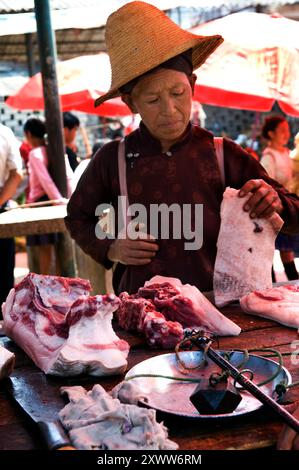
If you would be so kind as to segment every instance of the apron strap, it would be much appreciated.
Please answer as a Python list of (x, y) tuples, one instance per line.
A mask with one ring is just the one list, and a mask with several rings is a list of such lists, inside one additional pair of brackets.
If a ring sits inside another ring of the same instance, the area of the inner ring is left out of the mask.
[(123, 219), (124, 227), (126, 228), (129, 222), (130, 218), (127, 214), (128, 202), (128, 196), (127, 185), (126, 170), (125, 147), (125, 140), (124, 138), (120, 140), (118, 148), (118, 170), (120, 190), (120, 195), (122, 196), (121, 203), (122, 221)]
[(224, 159), (223, 139), (222, 137), (214, 137), (214, 143), (217, 160), (220, 172), (222, 184), (223, 184), (223, 187), (225, 187), (225, 178)]

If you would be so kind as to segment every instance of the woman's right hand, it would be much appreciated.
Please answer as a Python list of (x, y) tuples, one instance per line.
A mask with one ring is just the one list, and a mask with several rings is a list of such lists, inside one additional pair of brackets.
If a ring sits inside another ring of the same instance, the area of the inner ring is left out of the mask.
[(150, 235), (143, 234), (142, 238), (134, 240), (128, 238), (124, 239), (116, 239), (110, 246), (107, 255), (108, 259), (114, 262), (119, 262), (126, 265), (144, 265), (150, 263), (152, 259), (156, 254), (159, 248), (158, 244), (157, 244), (155, 239)]
[[(279, 436), (277, 444), (277, 450), (299, 450), (299, 434), (295, 433), (297, 432), (285, 425), (284, 425), (282, 430)], [(296, 404), (292, 404), (288, 409), (289, 412), (294, 414), (292, 415), (299, 420), (299, 410), (298, 401)]]

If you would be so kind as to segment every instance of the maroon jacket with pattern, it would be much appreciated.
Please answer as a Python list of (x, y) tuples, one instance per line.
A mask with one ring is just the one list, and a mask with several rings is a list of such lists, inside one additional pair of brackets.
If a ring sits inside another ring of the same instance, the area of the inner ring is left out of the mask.
[[(185, 239), (158, 239), (159, 250), (151, 262), (144, 266), (122, 266), (122, 270), (117, 270), (117, 276), (121, 275), (116, 288), (117, 293), (125, 290), (132, 294), (149, 279), (157, 274), (179, 278), (182, 282), (195, 285), (202, 291), (211, 290), (213, 285), (213, 270), (216, 254), (216, 245), (220, 224), (220, 205), (222, 200), (223, 188), (215, 152), (212, 133), (202, 128), (190, 125), (182, 140), (171, 147), (169, 152), (163, 154), (159, 141), (153, 138), (142, 122), (139, 128), (126, 137), (125, 142), (126, 155), (138, 153), (138, 157), (127, 158), (127, 181), (129, 204), (142, 203), (148, 208), (150, 204), (172, 203), (187, 204), (203, 204), (203, 246), (198, 250), (184, 250)], [(95, 208), (102, 203), (112, 204), (117, 211), (117, 198), (120, 194), (117, 153), (118, 149), (118, 141), (113, 141), (104, 146), (94, 157), (82, 176), (68, 204), (68, 214), (65, 220), (71, 235), (85, 252), (108, 269), (114, 264), (106, 258), (107, 251), (113, 240), (109, 239), (100, 240), (95, 237), (95, 226), (98, 220), (95, 214)], [(229, 139), (224, 139), (225, 185), (238, 189), (251, 179), (263, 179), (274, 187), (279, 194), (284, 207), (282, 217), (285, 223), (284, 230), (291, 234), (299, 231), (299, 200), (297, 196), (289, 193), (275, 181), (271, 179), (260, 164), (239, 146)]]

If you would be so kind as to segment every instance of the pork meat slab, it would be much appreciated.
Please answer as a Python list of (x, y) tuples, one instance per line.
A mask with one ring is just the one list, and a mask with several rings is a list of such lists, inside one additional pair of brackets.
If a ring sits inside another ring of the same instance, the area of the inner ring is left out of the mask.
[(271, 270), (275, 248), (275, 238), (284, 223), (277, 213), (266, 219), (260, 218), (251, 219), (248, 213), (242, 209), (247, 199), (238, 197), (239, 191), (228, 187), (224, 193), (221, 208), (221, 224), (217, 244), (217, 253), (214, 270), (214, 280), (213, 278), (215, 302), (217, 306), (223, 306), (230, 302), (237, 300), (244, 295), (255, 290), (263, 290), (272, 287)]
[(239, 334), (241, 330), (237, 325), (222, 314), (195, 286), (188, 284), (183, 284), (179, 279), (170, 277), (159, 276), (155, 276), (146, 282), (144, 288), (138, 289), (138, 295), (147, 298), (151, 298), (156, 308), (164, 315), (167, 320), (180, 322), (184, 328), (202, 328), (202, 329), (220, 336), (235, 336)]
[(125, 292), (120, 294), (121, 305), (117, 313), (120, 326), (127, 330), (137, 331), (144, 334), (149, 345), (153, 347), (160, 347), (166, 349), (173, 349), (179, 341), (183, 340), (184, 328), (190, 327), (199, 328), (217, 335), (238, 335), (241, 330), (238, 326), (218, 311), (194, 285), (182, 284), (180, 280), (176, 278), (160, 276), (154, 276), (151, 280), (147, 281), (144, 286), (140, 288), (136, 294), (129, 295)]
[(240, 304), (243, 311), (250, 314), (256, 315), (270, 319), (287, 326), (295, 328), (299, 328), (299, 285), (282, 285), (284, 286), (275, 287), (261, 291), (255, 291), (242, 297), (240, 300)]
[(144, 335), (148, 344), (152, 347), (166, 349), (173, 349), (179, 341), (183, 339), (184, 334), (182, 325), (180, 323), (173, 321), (167, 321), (162, 313), (157, 310), (151, 300), (138, 297), (136, 294), (130, 295), (126, 292), (122, 292), (119, 297), (121, 304), (117, 312), (118, 322), (121, 327), (128, 331), (136, 331)]
[(119, 299), (113, 295), (101, 295), (89, 297), (91, 287), (89, 281), (77, 278), (73, 279), (54, 276), (47, 276), (30, 273), (11, 291), (2, 307), (5, 331), (32, 359), (38, 367), (48, 374), (66, 376), (70, 376), (85, 373), (92, 375), (109, 375), (123, 372), (127, 365), (126, 359), (129, 349), (128, 344), (117, 337), (112, 328), (111, 322), (113, 313), (119, 306)]

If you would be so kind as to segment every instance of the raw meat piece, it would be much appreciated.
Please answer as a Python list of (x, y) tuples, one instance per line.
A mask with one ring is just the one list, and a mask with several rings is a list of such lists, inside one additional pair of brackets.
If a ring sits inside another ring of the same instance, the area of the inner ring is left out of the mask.
[(250, 219), (248, 212), (242, 210), (247, 199), (238, 197), (239, 191), (228, 187), (224, 193), (221, 208), (221, 225), (217, 243), (217, 253), (214, 271), (214, 290), (215, 302), (217, 306), (223, 306), (232, 301), (238, 300), (244, 295), (255, 290), (263, 290), (272, 287), (271, 270), (275, 247), (275, 239), (283, 224), (282, 218), (276, 213), (267, 219), (260, 218)]
[(153, 347), (160, 347), (164, 349), (174, 348), (177, 343), (183, 339), (183, 328), (178, 322), (166, 321), (162, 313), (158, 312), (152, 302), (146, 299), (136, 297), (136, 295), (130, 295), (124, 291), (119, 297), (121, 304), (117, 312), (118, 320), (121, 327), (128, 331), (137, 331), (145, 334), (145, 336), (149, 345)]
[(112, 314), (119, 306), (119, 299), (113, 295), (87, 297), (91, 288), (89, 281), (78, 279), (72, 279), (53, 276), (46, 276), (30, 273), (24, 280), (11, 290), (3, 307), (4, 326), (6, 332), (32, 359), (38, 367), (48, 374), (68, 376), (86, 373), (93, 375), (109, 375), (123, 372), (127, 366), (126, 358), (128, 354), (129, 345), (116, 336), (111, 326)]
[(121, 305), (117, 313), (120, 326), (125, 329), (144, 333), (149, 344), (154, 347), (173, 348), (183, 337), (183, 328), (190, 327), (199, 328), (218, 335), (238, 335), (241, 330), (238, 326), (219, 312), (196, 287), (188, 284), (183, 285), (179, 279), (170, 277), (154, 276), (151, 280), (147, 281), (144, 287), (139, 288), (138, 293), (131, 295), (125, 292), (120, 294)]
[(12, 372), (14, 367), (15, 361), (15, 355), (2, 346), (0, 344), (0, 380), (5, 378), (9, 376)]
[(201, 328), (207, 331), (221, 336), (228, 335), (238, 335), (241, 330), (238, 326), (218, 311), (196, 287), (188, 284), (182, 284), (180, 280), (175, 278), (159, 276), (155, 276), (145, 283), (145, 287), (138, 290), (138, 295), (147, 296), (151, 298), (156, 308), (164, 315), (167, 320), (175, 320), (181, 323), (184, 328), (189, 327)]
[(173, 349), (179, 341), (180, 342), (183, 338), (184, 334), (182, 326), (179, 322), (170, 321), (166, 321), (164, 316), (158, 312), (151, 312), (144, 318), (143, 325), (143, 331), (147, 340), (148, 344), (153, 347), (160, 347), (163, 349)]
[(87, 392), (84, 388), (78, 386), (74, 387), (65, 387), (61, 388), (62, 393), (67, 393), (70, 401), (59, 413), (61, 422), (68, 432), (73, 445), (80, 450), (93, 450), (97, 449), (114, 450), (174, 450), (178, 448), (177, 444), (168, 439), (168, 430), (163, 424), (156, 421), (156, 411), (152, 409), (141, 408), (133, 404), (123, 404), (117, 399), (111, 397), (100, 385), (96, 384), (91, 391)]
[(261, 291), (256, 291), (244, 296), (240, 300), (240, 304), (243, 311), (250, 314), (256, 315), (270, 319), (282, 324), (290, 327), (299, 328), (299, 285), (285, 285), (283, 286), (275, 287)]

